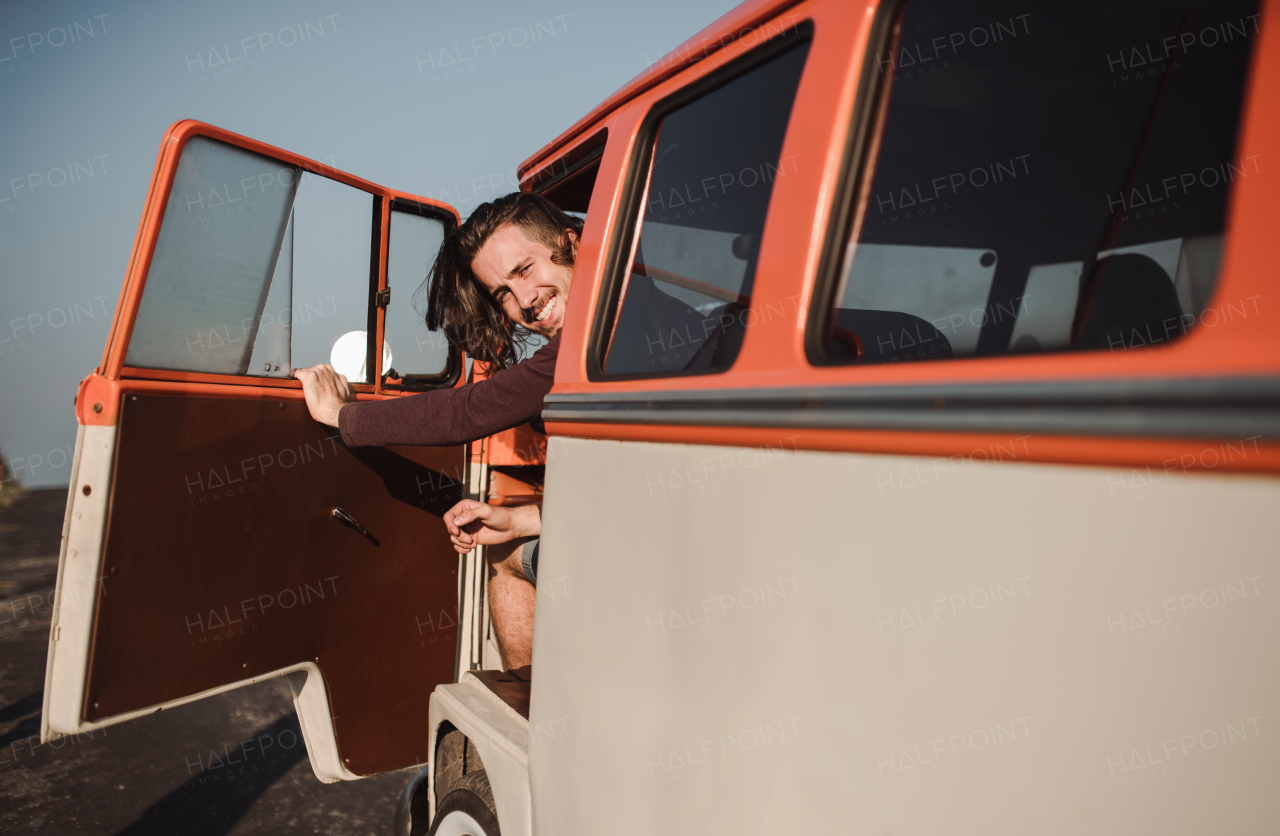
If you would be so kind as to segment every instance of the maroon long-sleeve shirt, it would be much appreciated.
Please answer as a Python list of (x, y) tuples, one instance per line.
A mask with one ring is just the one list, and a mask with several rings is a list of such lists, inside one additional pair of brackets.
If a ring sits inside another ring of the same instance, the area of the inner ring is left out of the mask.
[(559, 333), (529, 358), (478, 382), (456, 388), (435, 390), (405, 397), (346, 404), (339, 412), (339, 428), (342, 439), (348, 446), (414, 445), (451, 446), (470, 442), (525, 423), (540, 415), (545, 397), (552, 387), (559, 340)]

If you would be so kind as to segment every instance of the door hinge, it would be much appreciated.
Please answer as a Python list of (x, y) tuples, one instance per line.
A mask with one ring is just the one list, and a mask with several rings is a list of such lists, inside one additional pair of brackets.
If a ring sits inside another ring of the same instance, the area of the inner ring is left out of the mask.
[(378, 291), (375, 295), (375, 306), (379, 308), (386, 308), (389, 304), (391, 297), (391, 292), (390, 288), (385, 288)]

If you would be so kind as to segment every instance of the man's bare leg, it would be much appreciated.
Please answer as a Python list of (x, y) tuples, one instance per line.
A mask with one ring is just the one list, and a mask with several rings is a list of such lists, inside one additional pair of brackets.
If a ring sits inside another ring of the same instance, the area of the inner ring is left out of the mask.
[(505, 669), (512, 669), (531, 664), (532, 639), (536, 590), (524, 574), (521, 559), (523, 540), (487, 546), (484, 551), (488, 569), (489, 607), (499, 652)]

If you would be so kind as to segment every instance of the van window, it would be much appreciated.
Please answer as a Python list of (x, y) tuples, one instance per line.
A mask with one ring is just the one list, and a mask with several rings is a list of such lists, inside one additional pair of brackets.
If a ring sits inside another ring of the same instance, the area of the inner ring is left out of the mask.
[(347, 376), (354, 382), (369, 382), (364, 362), (370, 281), (371, 221), (375, 198), (371, 194), (294, 166), (198, 135), (185, 143), (175, 174), (126, 355), (127, 367), (281, 378), (289, 377), (290, 368), (332, 362), (340, 339), (357, 361)]
[(633, 247), (629, 239), (621, 299), (602, 369), (606, 375), (651, 376), (726, 369), (734, 362), (745, 330), (758, 251), (774, 180), (795, 172), (797, 161), (781, 159), (783, 140), (809, 44), (802, 40), (777, 55), (777, 41), (762, 48), (776, 53), (768, 60), (690, 101), (687, 96), (650, 117), (652, 139), (645, 147), (648, 183), (631, 210), (638, 217)]
[(869, 66), (880, 76), (881, 128), (851, 201), (843, 257), (834, 268), (830, 295), (819, 319), (818, 362), (875, 363), (1073, 349), (1128, 350), (1172, 341), (1194, 326), (1212, 296), (1221, 258), (1227, 197), (1235, 180), (1259, 175), (1263, 161), (1237, 153), (1236, 139), (1249, 56), (1259, 32), (1258, 3), (1112, 0), (1029, 7), (1021, 3), (908, 0), (886, 46)]
[(450, 347), (442, 330), (430, 331), (425, 324), (426, 304), (430, 285), (428, 274), (447, 234), (444, 217), (416, 204), (395, 202), (390, 213), (387, 273), (387, 287), (391, 291), (384, 322), (384, 377), (397, 381), (402, 388), (417, 380), (429, 380), (445, 373), (449, 366)]
[(572, 150), (549, 163), (527, 182), (529, 190), (543, 195), (567, 213), (577, 217), (584, 217), (588, 209), (608, 136), (607, 130), (602, 130), (581, 143)]

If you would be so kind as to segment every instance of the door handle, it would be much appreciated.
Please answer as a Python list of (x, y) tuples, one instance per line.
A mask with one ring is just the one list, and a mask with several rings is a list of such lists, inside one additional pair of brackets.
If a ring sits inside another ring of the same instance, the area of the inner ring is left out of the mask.
[(375, 546), (380, 546), (378, 540), (369, 532), (350, 514), (343, 509), (335, 506), (332, 510), (332, 517), (344, 525), (353, 529), (370, 541)]

